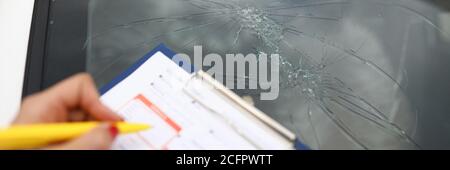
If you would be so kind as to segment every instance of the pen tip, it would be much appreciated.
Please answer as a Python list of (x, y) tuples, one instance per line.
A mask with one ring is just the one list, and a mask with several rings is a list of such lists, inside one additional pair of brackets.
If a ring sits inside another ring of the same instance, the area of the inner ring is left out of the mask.
[(120, 132), (125, 133), (137, 132), (140, 131), (149, 129), (151, 126), (149, 124), (141, 123), (119, 123), (118, 126), (120, 130)]

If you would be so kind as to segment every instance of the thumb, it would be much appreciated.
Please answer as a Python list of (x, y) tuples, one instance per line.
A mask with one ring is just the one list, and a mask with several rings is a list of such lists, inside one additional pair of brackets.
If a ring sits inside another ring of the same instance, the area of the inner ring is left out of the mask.
[(111, 146), (114, 140), (118, 133), (118, 128), (113, 124), (104, 123), (96, 127), (89, 132), (79, 137), (68, 142), (47, 148), (47, 149), (70, 150), (99, 150), (110, 149)]

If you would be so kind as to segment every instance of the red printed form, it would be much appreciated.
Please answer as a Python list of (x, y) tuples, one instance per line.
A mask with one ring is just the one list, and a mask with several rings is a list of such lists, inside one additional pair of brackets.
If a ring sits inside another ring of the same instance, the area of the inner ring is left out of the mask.
[[(187, 82), (191, 80), (191, 75), (181, 68), (161, 52), (157, 52), (134, 72), (101, 96), (101, 101), (117, 112), (128, 122), (147, 123), (152, 127), (147, 130), (132, 134), (120, 135), (113, 145), (113, 149), (186, 149), (285, 149), (289, 144), (270, 133), (253, 119), (243, 114), (231, 105), (227, 103), (209, 89), (192, 89), (186, 88)], [(218, 110), (218, 113), (212, 113), (211, 108)], [(205, 102), (210, 107), (205, 107)]]

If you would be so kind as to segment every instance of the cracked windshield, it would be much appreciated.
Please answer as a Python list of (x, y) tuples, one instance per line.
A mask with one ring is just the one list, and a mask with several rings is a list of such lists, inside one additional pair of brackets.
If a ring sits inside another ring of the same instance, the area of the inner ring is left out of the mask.
[[(88, 6), (88, 33), (85, 45), (87, 52), (87, 69), (95, 78), (98, 85), (104, 85), (152, 49), (162, 43), (177, 53), (184, 53), (194, 61), (193, 56), (200, 52), (202, 56), (213, 53), (222, 58), (224, 64), (227, 60), (227, 54), (257, 54), (259, 64), (271, 62), (274, 58), (259, 58), (259, 54), (277, 54), (278, 67), (269, 66), (271, 72), (279, 75), (279, 83), (269, 90), (259, 83), (256, 88), (245, 88), (259, 81), (258, 73), (250, 71), (234, 74), (235, 69), (227, 70), (228, 66), (213, 67), (223, 64), (216, 62), (201, 66), (203, 70), (225, 83), (232, 81), (243, 88), (232, 89), (242, 97), (295, 133), (303, 142), (313, 149), (450, 149), (450, 71), (450, 15), (448, 1), (418, 0), (147, 0), (131, 1), (127, 0), (91, 0)], [(272, 90), (278, 94), (264, 101), (262, 95)]]

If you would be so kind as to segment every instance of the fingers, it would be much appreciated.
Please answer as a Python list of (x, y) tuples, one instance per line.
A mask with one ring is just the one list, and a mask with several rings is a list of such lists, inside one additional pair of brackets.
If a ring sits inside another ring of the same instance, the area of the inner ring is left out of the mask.
[(104, 123), (93, 129), (89, 132), (80, 137), (73, 140), (65, 143), (52, 146), (44, 149), (68, 150), (103, 150), (110, 149), (111, 146), (114, 140), (118, 134), (119, 132), (117, 128), (117, 127), (112, 124)]
[[(95, 118), (97, 120), (112, 122), (121, 121), (123, 119), (100, 102), (98, 93), (92, 78), (87, 74), (78, 74), (61, 82), (46, 90), (28, 97), (23, 102), (19, 114), (14, 123), (18, 124), (37, 123), (43, 123), (69, 121), (77, 121)], [(63, 144), (55, 145), (46, 149), (109, 149), (114, 139), (118, 133), (118, 129), (114, 126), (107, 124), (102, 124), (83, 136)]]
[[(78, 74), (67, 79), (46, 90), (27, 97), (23, 100), (21, 108), (18, 115), (13, 123), (16, 124), (44, 123), (57, 122), (61, 122), (71, 120), (71, 112), (78, 110), (87, 114), (90, 120), (92, 117), (96, 120), (111, 121), (122, 121), (122, 119), (107, 107), (103, 105), (99, 99), (99, 95), (97, 91), (94, 83), (90, 75), (84, 73), (82, 74)], [(75, 118), (76, 120), (80, 118)]]
[(44, 95), (48, 95), (52, 97), (52, 99), (60, 101), (60, 104), (69, 109), (80, 109), (88, 113), (94, 117), (99, 120), (112, 121), (121, 121), (122, 119), (107, 107), (103, 105), (99, 99), (99, 95), (96, 88), (94, 83), (90, 75), (85, 73), (81, 73), (71, 77), (63, 81), (52, 87), (44, 92)]
[(88, 118), (88, 114), (86, 114), (82, 111), (78, 110), (77, 111), (73, 111), (68, 114), (67, 121), (72, 122), (76, 122), (87, 121), (89, 117)]
[(44, 94), (40, 92), (27, 97), (22, 101), (21, 106), (19, 112), (17, 116), (13, 122), (15, 124), (27, 124), (40, 123), (61, 122), (67, 120), (67, 113), (68, 113), (67, 109), (60, 105), (58, 100), (51, 99), (49, 96)]

